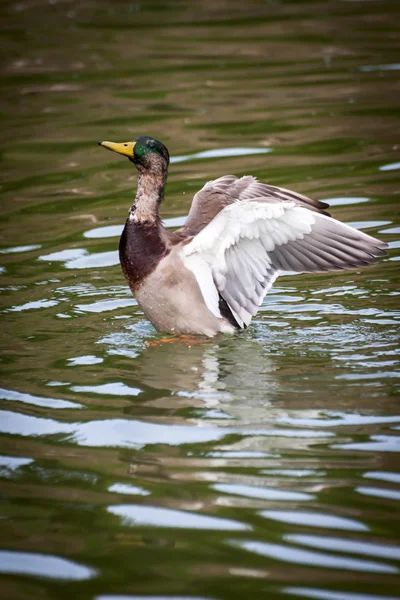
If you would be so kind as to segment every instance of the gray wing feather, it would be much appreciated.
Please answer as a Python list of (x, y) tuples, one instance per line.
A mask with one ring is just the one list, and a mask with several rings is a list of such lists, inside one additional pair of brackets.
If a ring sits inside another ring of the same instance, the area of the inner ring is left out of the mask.
[(185, 248), (185, 254), (199, 253), (210, 266), (217, 289), (229, 306), (240, 327), (247, 326), (258, 310), (266, 294), (280, 272), (314, 272), (337, 271), (364, 266), (375, 262), (381, 256), (385, 255), (385, 243), (331, 218), (324, 212), (325, 204), (313, 201), (293, 192), (259, 183), (251, 176), (238, 179), (233, 176), (226, 176), (209, 183), (195, 196), (199, 204), (202, 194), (206, 194), (208, 200), (216, 193), (223, 196), (225, 204), (205, 230), (198, 233)]
[(189, 214), (184, 226), (175, 232), (180, 238), (193, 236), (200, 232), (222, 209), (234, 202), (249, 200), (258, 200), (271, 203), (286, 201), (294, 202), (298, 205), (323, 214), (330, 215), (324, 210), (329, 207), (327, 203), (312, 199), (293, 191), (259, 182), (254, 176), (246, 176), (239, 178), (233, 175), (225, 175), (215, 180), (209, 181), (194, 196)]
[(260, 239), (250, 240), (244, 237), (239, 243), (230, 247), (226, 252), (225, 257), (228, 271), (224, 286), (220, 293), (234, 312), (234, 316), (240, 326), (243, 327), (248, 325), (252, 317), (256, 315), (265, 296), (278, 275), (278, 271), (269, 261), (268, 253)]
[(367, 265), (376, 261), (378, 257), (386, 254), (383, 248), (387, 245), (367, 235), (328, 218), (315, 220), (310, 234), (305, 234), (303, 238), (286, 241), (287, 236), (290, 229), (289, 223), (281, 223), (278, 230), (273, 230), (274, 250), (270, 249), (270, 232), (265, 232), (265, 222), (258, 224), (261, 234), (259, 239), (241, 238), (225, 252), (227, 269), (225, 289), (220, 292), (230, 306), (233, 298), (235, 316), (246, 325), (256, 313), (270, 287), (280, 272), (315, 272), (338, 271)]

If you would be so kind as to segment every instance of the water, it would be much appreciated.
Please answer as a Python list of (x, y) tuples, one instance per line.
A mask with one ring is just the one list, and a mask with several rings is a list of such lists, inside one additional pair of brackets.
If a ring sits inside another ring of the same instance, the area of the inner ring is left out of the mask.
[[(398, 34), (399, 4), (387, 1), (267, 2), (134, 2), (24, 0), (0, 4), (3, 27), (1, 296), (2, 316), (1, 444), (0, 463), (2, 502), (0, 565), (0, 595), (6, 599), (233, 600), (244, 598), (315, 598), (323, 600), (374, 600), (399, 597), (400, 408), (398, 404), (399, 238)], [(117, 242), (137, 179), (128, 162), (97, 147), (97, 139), (124, 141), (145, 133), (163, 139), (173, 156), (163, 214), (170, 228), (183, 223), (193, 195), (207, 180), (226, 173), (253, 174), (263, 180), (332, 202), (334, 216), (390, 243), (389, 256), (377, 266), (356, 272), (279, 278), (250, 329), (233, 337), (222, 337), (189, 347), (178, 343), (149, 348), (145, 342), (160, 339), (129, 293), (118, 264)]]

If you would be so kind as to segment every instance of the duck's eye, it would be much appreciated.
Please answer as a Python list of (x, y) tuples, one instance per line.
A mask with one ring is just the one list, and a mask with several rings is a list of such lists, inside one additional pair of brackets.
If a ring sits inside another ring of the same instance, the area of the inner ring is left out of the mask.
[(148, 142), (148, 146), (150, 149), (154, 149), (156, 147), (154, 142), (153, 141), (149, 141), (151, 142)]

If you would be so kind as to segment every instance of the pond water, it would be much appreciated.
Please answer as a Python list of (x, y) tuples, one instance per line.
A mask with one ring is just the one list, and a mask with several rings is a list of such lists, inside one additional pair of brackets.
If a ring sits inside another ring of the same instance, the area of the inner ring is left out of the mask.
[[(398, 597), (400, 562), (400, 441), (399, 370), (398, 359), (400, 222), (398, 207), (400, 156), (399, 119), (399, 3), (388, 1), (183, 1), (5, 0), (0, 7), (2, 23), (2, 186), (0, 256), (2, 322), (0, 456), (2, 507), (0, 565), (0, 595), (6, 599), (177, 600), (234, 600), (244, 598), (314, 598), (324, 600), (374, 600)], [(134, 192), (137, 174), (128, 161), (98, 148), (97, 139), (124, 141), (146, 133), (164, 140), (173, 157), (163, 212), (168, 227), (182, 224), (194, 193), (208, 180), (227, 173), (248, 174), (331, 203), (334, 216), (390, 243), (389, 255), (375, 267), (346, 273), (280, 277), (248, 331), (189, 346), (179, 343), (148, 347), (145, 342), (160, 339), (133, 299), (118, 265), (118, 238)]]

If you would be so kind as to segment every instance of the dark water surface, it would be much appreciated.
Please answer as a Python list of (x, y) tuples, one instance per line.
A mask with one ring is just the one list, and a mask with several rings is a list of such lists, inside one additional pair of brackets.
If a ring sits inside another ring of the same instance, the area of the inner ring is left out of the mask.
[[(21, 0), (2, 2), (2, 186), (0, 255), (2, 312), (1, 448), (0, 465), (2, 506), (0, 565), (0, 596), (5, 599), (182, 600), (234, 600), (244, 598), (308, 598), (326, 600), (366, 600), (399, 597), (400, 408), (398, 402), (399, 247), (400, 133), (399, 119), (400, 3), (392, 1), (160, 2)], [(160, 339), (131, 297), (118, 265), (117, 243), (136, 183), (136, 172), (126, 160), (97, 148), (97, 139), (124, 141), (144, 134), (162, 138), (173, 156), (163, 215), (173, 227), (187, 214), (193, 193), (208, 180), (225, 173), (249, 174), (332, 203), (334, 216), (390, 243), (389, 255), (380, 265), (358, 272), (280, 278), (248, 331), (190, 346), (178, 343), (148, 348), (144, 342)]]

